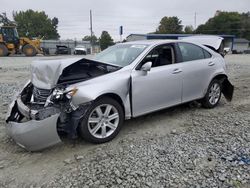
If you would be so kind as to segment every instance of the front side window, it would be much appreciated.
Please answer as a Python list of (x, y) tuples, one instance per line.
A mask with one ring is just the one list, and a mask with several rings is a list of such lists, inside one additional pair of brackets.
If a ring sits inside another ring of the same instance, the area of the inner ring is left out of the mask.
[(202, 48), (196, 45), (188, 43), (180, 43), (178, 44), (182, 55), (182, 58), (184, 62), (187, 61), (191, 61), (196, 60), (203, 59), (205, 58), (204, 51)]
[(162, 45), (154, 48), (143, 60), (141, 64), (141, 66), (146, 63), (148, 62), (152, 62), (152, 67), (157, 67), (171, 64), (175, 63), (174, 47), (173, 49), (172, 45), (166, 44), (168, 45)]
[(138, 45), (134, 44), (117, 44), (103, 51), (94, 57), (93, 59), (97, 61), (106, 63), (116, 65), (120, 67), (124, 67), (130, 64), (146, 49), (147, 45), (143, 45), (139, 44)]

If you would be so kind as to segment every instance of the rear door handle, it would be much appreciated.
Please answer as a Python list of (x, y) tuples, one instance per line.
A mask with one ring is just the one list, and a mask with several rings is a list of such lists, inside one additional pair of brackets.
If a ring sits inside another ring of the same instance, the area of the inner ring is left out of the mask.
[(173, 70), (173, 74), (177, 74), (182, 72), (182, 70), (178, 68), (177, 68)]
[(208, 66), (214, 66), (216, 64), (214, 62), (210, 62), (209, 61)]

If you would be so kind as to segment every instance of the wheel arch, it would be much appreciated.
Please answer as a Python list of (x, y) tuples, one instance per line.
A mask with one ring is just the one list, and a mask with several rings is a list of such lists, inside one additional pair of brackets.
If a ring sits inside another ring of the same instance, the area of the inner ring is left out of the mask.
[(210, 84), (212, 80), (216, 79), (222, 82), (229, 77), (225, 74), (219, 74), (215, 76), (214, 76), (210, 82)]
[[(231, 101), (233, 97), (234, 90), (234, 86), (229, 82), (228, 77), (226, 74), (222, 73), (216, 75), (210, 80), (209, 84), (214, 80), (219, 80), (221, 84), (222, 88), (222, 92), (225, 97), (228, 101)], [(205, 95), (208, 89), (209, 85), (208, 85), (205, 91), (204, 95)]]
[(203, 95), (203, 98), (205, 96), (208, 90), (209, 86), (212, 81), (216, 79), (221, 81), (221, 85), (222, 84), (224, 80), (228, 78), (226, 74), (222, 73), (215, 75), (209, 80), (208, 84), (205, 88)]
[(123, 110), (124, 116), (125, 114), (125, 107), (121, 97), (117, 94), (113, 93), (107, 93), (103, 94), (97, 97), (95, 100), (97, 100), (104, 97), (109, 97), (117, 101), (121, 106)]
[(233, 97), (234, 90), (234, 86), (232, 85), (228, 79), (228, 76), (224, 74), (218, 74), (220, 75), (216, 75), (211, 81), (215, 79), (219, 80), (221, 83), (222, 88), (222, 92), (227, 101), (232, 101)]

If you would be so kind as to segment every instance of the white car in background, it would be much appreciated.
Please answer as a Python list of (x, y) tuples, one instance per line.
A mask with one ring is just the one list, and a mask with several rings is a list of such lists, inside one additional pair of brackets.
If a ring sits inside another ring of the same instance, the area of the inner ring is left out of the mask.
[(74, 50), (74, 54), (77, 55), (86, 55), (87, 53), (87, 49), (83, 46), (76, 46)]

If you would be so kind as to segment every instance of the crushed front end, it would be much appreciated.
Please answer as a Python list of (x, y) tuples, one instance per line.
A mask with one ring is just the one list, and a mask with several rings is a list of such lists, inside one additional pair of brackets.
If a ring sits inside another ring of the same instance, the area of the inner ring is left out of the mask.
[(7, 131), (10, 136), (14, 139), (16, 143), (27, 150), (31, 151), (35, 151), (43, 149), (61, 142), (58, 132), (63, 131), (68, 133), (72, 138), (76, 137), (76, 129), (80, 118), (83, 113), (85, 108), (81, 107), (75, 107), (72, 103), (71, 99), (77, 89), (73, 89), (68, 91), (64, 88), (59, 88), (48, 90), (44, 89), (40, 89), (36, 87), (30, 82), (29, 82), (13, 101), (9, 107), (6, 119), (7, 125)]

